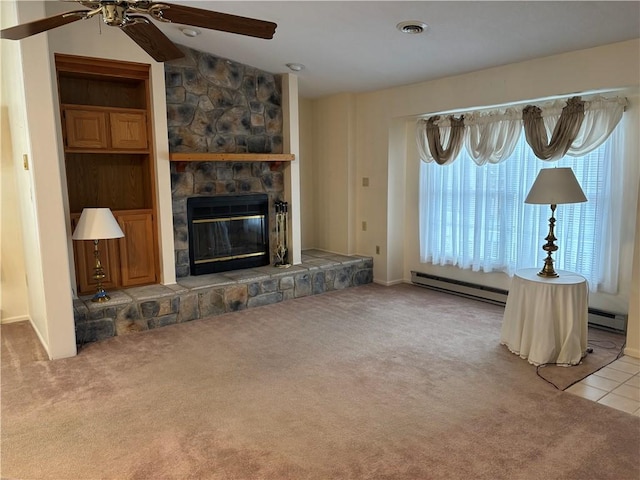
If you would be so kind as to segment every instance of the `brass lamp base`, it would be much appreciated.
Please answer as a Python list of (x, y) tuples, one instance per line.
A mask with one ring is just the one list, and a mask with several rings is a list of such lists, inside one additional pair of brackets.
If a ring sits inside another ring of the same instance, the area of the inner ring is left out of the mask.
[(99, 258), (99, 253), (98, 246), (99, 240), (94, 240), (94, 254), (95, 260), (94, 273), (93, 277), (97, 283), (97, 290), (94, 296), (91, 300), (92, 302), (101, 303), (110, 300), (110, 297), (104, 289), (103, 286), (102, 281), (106, 276), (104, 269)]
[(548, 278), (555, 278), (559, 276), (554, 270), (553, 265), (552, 253), (556, 251), (558, 248), (554, 243), (557, 239), (554, 234), (555, 219), (554, 215), (557, 205), (553, 204), (551, 206), (551, 217), (549, 220), (549, 232), (546, 238), (547, 242), (546, 244), (542, 246), (543, 250), (547, 252), (543, 269), (536, 275)]
[(543, 268), (537, 275), (543, 277), (552, 278), (556, 278), (560, 276), (555, 271), (553, 267), (553, 261), (550, 256), (550, 253), (549, 256), (545, 260), (545, 264)]

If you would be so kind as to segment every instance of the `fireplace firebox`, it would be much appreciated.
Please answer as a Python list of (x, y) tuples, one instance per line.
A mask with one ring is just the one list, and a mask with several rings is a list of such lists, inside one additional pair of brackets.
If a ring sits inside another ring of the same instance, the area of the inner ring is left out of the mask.
[(191, 275), (198, 275), (269, 265), (269, 241), (268, 196), (264, 194), (251, 194), (249, 195), (198, 197), (187, 198), (187, 210), (190, 270)]

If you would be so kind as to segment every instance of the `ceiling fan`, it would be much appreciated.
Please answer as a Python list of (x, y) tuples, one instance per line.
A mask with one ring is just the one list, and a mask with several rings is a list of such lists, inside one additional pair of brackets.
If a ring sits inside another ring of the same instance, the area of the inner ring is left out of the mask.
[(70, 23), (99, 15), (106, 25), (118, 27), (159, 63), (185, 56), (180, 49), (153, 24), (148, 17), (158, 21), (182, 24), (266, 39), (272, 39), (277, 25), (271, 22), (158, 1), (136, 0), (72, 0), (89, 9), (71, 11), (1, 30), (0, 38), (18, 40)]

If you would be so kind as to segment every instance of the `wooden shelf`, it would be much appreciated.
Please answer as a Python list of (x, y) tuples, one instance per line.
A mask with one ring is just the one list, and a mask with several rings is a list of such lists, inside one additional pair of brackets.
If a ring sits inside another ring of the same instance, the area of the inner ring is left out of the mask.
[(181, 152), (177, 153), (169, 153), (169, 161), (181, 162), (194, 161), (208, 162), (259, 161), (274, 162), (291, 161), (295, 160), (295, 154), (269, 154), (247, 153), (190, 153)]
[(146, 110), (141, 108), (117, 107), (113, 107), (105, 106), (74, 103), (66, 103), (60, 105), (62, 110), (84, 110), (110, 112), (135, 113), (142, 113), (146, 114)]

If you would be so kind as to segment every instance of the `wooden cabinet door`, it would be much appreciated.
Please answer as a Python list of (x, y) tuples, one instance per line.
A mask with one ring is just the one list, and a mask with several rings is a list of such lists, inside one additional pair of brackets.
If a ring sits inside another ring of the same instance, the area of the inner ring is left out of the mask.
[[(85, 295), (94, 294), (97, 289), (97, 282), (93, 277), (95, 269), (94, 241), (77, 241), (73, 240), (73, 247), (75, 262), (76, 282), (79, 295)], [(105, 276), (102, 282), (106, 291), (119, 287), (120, 283), (119, 276), (120, 270), (118, 249), (119, 247), (117, 240), (100, 240), (98, 246), (99, 254), (99, 258), (104, 270)], [(80, 215), (78, 214), (72, 214), (72, 230), (74, 230)]]
[(151, 212), (138, 213), (114, 212), (120, 226), (124, 233), (124, 237), (119, 239), (121, 283), (123, 287), (153, 283), (156, 281), (156, 257), (154, 245), (153, 220)]
[(123, 112), (111, 112), (109, 116), (111, 135), (111, 144), (113, 149), (147, 149), (147, 132), (146, 117), (144, 113), (140, 112), (127, 113)]
[(107, 149), (108, 145), (107, 118), (105, 112), (86, 110), (67, 109), (64, 113), (67, 148)]

